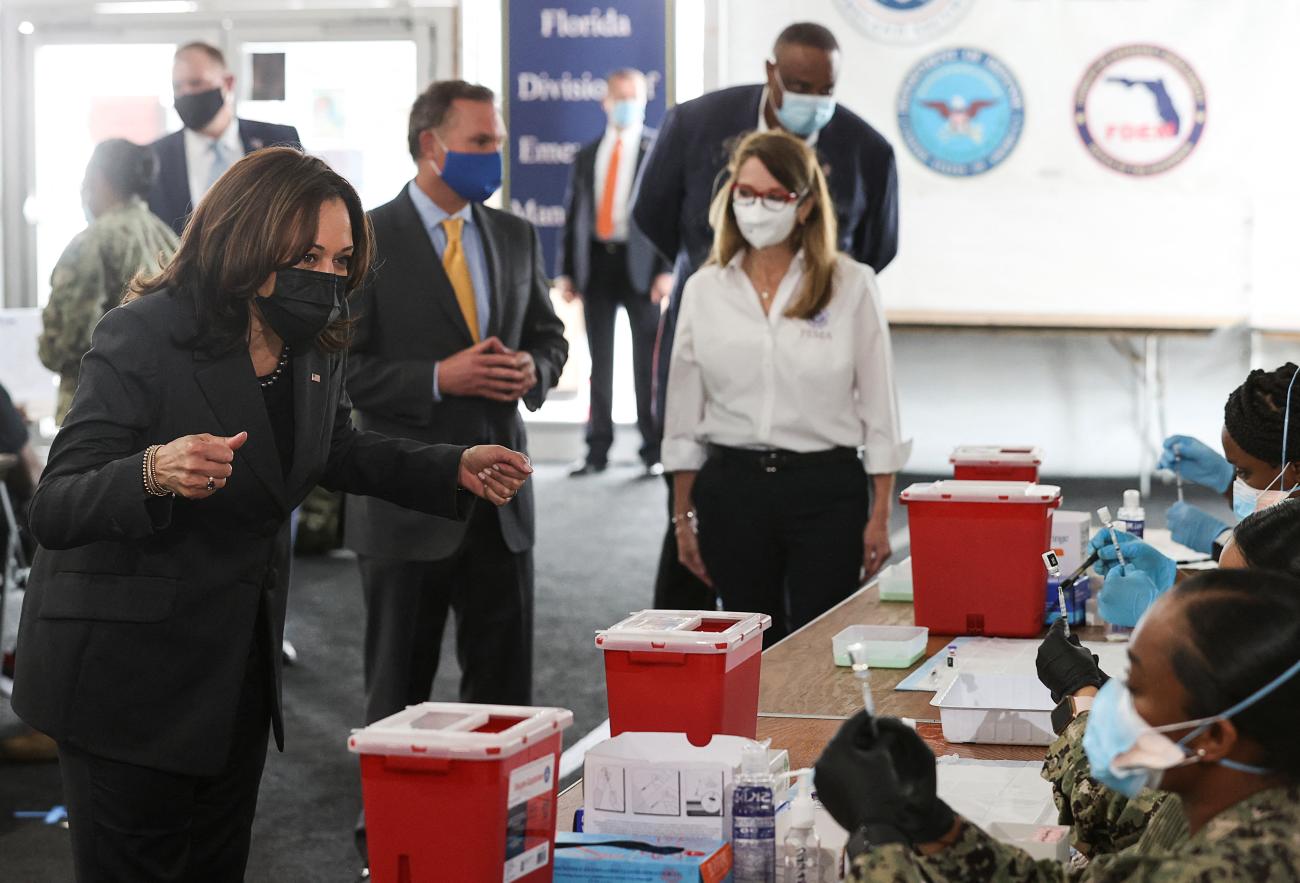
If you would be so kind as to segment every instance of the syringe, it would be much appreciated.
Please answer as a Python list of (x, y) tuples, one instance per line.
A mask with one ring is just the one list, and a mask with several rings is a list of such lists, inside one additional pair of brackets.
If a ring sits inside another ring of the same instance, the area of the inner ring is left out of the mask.
[(1041, 555), (1050, 575), (1058, 580), (1058, 600), (1061, 619), (1064, 624), (1064, 631), (1066, 638), (1070, 636), (1068, 612), (1064, 584), (1060, 580), (1061, 571), (1058, 557), (1054, 550), (1050, 550)]
[(1126, 564), (1111, 517), (1109, 508), (1104, 506), (1097, 510), (1098, 517), (1103, 527), (1109, 531), (1112, 544), (1115, 546), (1117, 562), (1122, 569)]
[(850, 645), (847, 649), (850, 657), (852, 670), (861, 687), (864, 708), (870, 719), (869, 725), (873, 737), (877, 734), (875, 721), (876, 711), (873, 695), (870, 684), (870, 670), (866, 645), (860, 642)]

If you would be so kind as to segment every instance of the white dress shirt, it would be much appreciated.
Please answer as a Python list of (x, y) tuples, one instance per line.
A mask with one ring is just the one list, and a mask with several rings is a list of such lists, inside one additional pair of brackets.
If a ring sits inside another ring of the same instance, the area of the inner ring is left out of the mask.
[(186, 128), (183, 132), (191, 204), (196, 207), (212, 182), (213, 165), (215, 158), (212, 145), (218, 141), (229, 166), (244, 156), (244, 148), (239, 132), (238, 119), (232, 118), (231, 123), (217, 140)]
[(615, 242), (625, 242), (627, 238), (629, 200), (637, 169), (637, 162), (643, 126), (638, 124), (618, 131), (611, 126), (607, 128), (596, 152), (594, 176), (594, 195), (597, 217), (602, 203), (609, 163), (615, 141), (621, 141), (620, 164), (617, 175), (613, 207), (614, 234), (608, 241)]
[(837, 259), (832, 298), (824, 311), (810, 320), (792, 319), (783, 314), (803, 281), (802, 253), (796, 256), (777, 289), (768, 315), (764, 315), (757, 292), (741, 265), (743, 250), (727, 266), (705, 265), (688, 280), (683, 292), (668, 380), (662, 460), (666, 471), (698, 470), (707, 459), (707, 443), (744, 448), (775, 448), (807, 453), (838, 447), (863, 447), (866, 472), (873, 474), (896, 473), (906, 464), (912, 444), (901, 436), (889, 333), (872, 268), (841, 254)]

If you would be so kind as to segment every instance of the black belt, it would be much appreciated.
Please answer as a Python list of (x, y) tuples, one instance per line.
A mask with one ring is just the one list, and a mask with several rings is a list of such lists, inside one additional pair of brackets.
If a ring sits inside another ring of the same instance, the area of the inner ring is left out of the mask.
[(853, 462), (860, 463), (857, 448), (839, 447), (811, 452), (799, 452), (781, 449), (754, 449), (730, 447), (709, 443), (707, 449), (710, 457), (725, 462), (733, 462), (771, 473), (786, 469), (811, 467)]
[(605, 241), (594, 239), (592, 241), (593, 249), (599, 249), (610, 255), (618, 255), (623, 254), (627, 251), (627, 246), (626, 242)]

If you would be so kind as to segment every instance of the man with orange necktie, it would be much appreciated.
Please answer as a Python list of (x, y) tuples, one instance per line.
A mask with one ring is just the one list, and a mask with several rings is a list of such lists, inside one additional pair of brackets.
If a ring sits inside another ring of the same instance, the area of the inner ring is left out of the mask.
[[(370, 212), (377, 246), (372, 277), (352, 306), (355, 325), (347, 380), (359, 425), (389, 436), (465, 444), (496, 443), (527, 450), (518, 403), (536, 411), (560, 376), (568, 352), (561, 322), (553, 312), (538, 234), (527, 220), (481, 205), (501, 184), (504, 127), (491, 90), (461, 81), (433, 83), (413, 104), (407, 142), (417, 168), (415, 178), (392, 201)], [(366, 723), (429, 698), (448, 612), (455, 615), (457, 651), (462, 670), (460, 701), (528, 705), (531, 699), (534, 509), (530, 490), (503, 507), (477, 506), (465, 523), (438, 518), (368, 498), (347, 498), (345, 543), (357, 552), (367, 609), (365, 648)]]
[(652, 411), (653, 352), (659, 321), (659, 302), (672, 289), (668, 264), (628, 221), (630, 196), (639, 166), (656, 133), (643, 125), (647, 94), (646, 78), (639, 70), (622, 69), (609, 73), (603, 105), (609, 122), (603, 137), (584, 146), (576, 155), (566, 201), (566, 217), (557, 286), (567, 301), (582, 298), (591, 359), (590, 408), (586, 433), (587, 457), (569, 473), (575, 477), (604, 471), (613, 439), (612, 404), (615, 317), (620, 306), (626, 309), (632, 334), (634, 384), (642, 443), (640, 454), (647, 475), (659, 471), (659, 442)]

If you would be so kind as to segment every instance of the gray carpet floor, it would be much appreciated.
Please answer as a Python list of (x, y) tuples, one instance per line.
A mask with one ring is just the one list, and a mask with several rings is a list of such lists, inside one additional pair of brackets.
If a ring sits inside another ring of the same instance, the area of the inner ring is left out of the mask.
[[(361, 720), (361, 600), (355, 561), (344, 555), (298, 559), (287, 633), (300, 652), (300, 664), (285, 671), (287, 751), (268, 755), (247, 879), (256, 883), (325, 883), (355, 880), (358, 865), (350, 833), (360, 806), (358, 766), (345, 747), (348, 731)], [(536, 555), (536, 611), (535, 702), (572, 708), (576, 719), (564, 742), (570, 745), (606, 718), (602, 661), (593, 644), (593, 632), (650, 603), (654, 573), (664, 529), (665, 491), (662, 480), (642, 480), (635, 465), (615, 463), (604, 475), (570, 480), (559, 465), (541, 466), (536, 477), (539, 531)], [(72, 880), (66, 829), (32, 820), (14, 820), (13, 810), (45, 810), (60, 803), (58, 765), (0, 765), (0, 881), (7, 883), (61, 883)], [(1103, 504), (1117, 510), (1124, 482), (1064, 480), (1067, 508), (1092, 510)], [(432, 698), (455, 700), (458, 678), (449, 635)], [(1147, 504), (1150, 524), (1160, 526), (1173, 491), (1161, 487)], [(1230, 520), (1226, 503), (1194, 488), (1188, 498)], [(895, 533), (905, 528), (905, 516), (896, 505)], [(900, 487), (917, 478), (902, 477)]]

